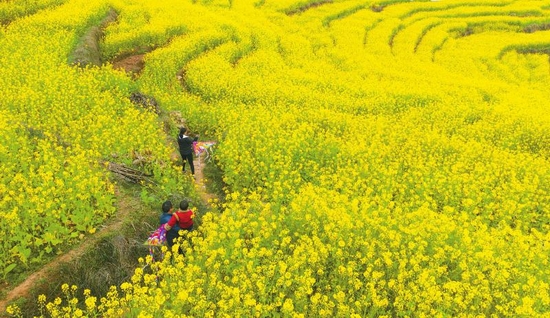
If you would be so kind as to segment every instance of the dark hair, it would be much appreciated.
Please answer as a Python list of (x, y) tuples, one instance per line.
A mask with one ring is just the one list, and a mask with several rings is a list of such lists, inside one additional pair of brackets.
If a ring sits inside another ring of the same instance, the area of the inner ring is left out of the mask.
[(166, 201), (162, 204), (162, 211), (165, 213), (169, 212), (172, 208), (172, 202), (168, 200)]
[(189, 206), (189, 202), (186, 200), (182, 200), (180, 203), (180, 210), (187, 210)]
[(184, 127), (180, 127), (179, 135), (182, 136), (187, 132), (187, 129)]

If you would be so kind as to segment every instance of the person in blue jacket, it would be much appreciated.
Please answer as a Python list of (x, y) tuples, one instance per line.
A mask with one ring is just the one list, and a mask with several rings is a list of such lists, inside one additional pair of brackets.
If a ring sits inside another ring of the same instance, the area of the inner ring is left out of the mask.
[[(171, 201), (167, 200), (162, 205), (162, 213), (160, 219), (160, 225), (162, 225), (166, 223), (171, 219), (173, 212), (173, 206)], [(174, 240), (179, 236), (179, 232), (180, 228), (177, 224), (176, 225), (166, 232), (166, 236), (167, 244), (170, 250), (174, 242)]]

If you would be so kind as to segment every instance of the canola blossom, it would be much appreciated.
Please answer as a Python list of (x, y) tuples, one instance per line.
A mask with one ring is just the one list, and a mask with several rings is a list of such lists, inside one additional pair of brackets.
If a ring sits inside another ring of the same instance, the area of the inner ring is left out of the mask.
[[(137, 268), (132, 279), (100, 296), (67, 284), (62, 289), (65, 299), (38, 298), (42, 312), (36, 315), (104, 317), (273, 317), (550, 317), (550, 113), (548, 108), (550, 92), (550, 5), (537, 0), (466, 0), (361, 2), (356, 0), (306, 1), (239, 0), (143, 1), (70, 0), (12, 21), (0, 32), (0, 91), (5, 97), (0, 103), (2, 174), (1, 195), (2, 231), (19, 236), (17, 241), (2, 243), (4, 273), (31, 260), (39, 245), (55, 250), (58, 241), (91, 231), (113, 212), (114, 186), (97, 162), (116, 153), (127, 160), (132, 151), (148, 151), (155, 157), (154, 169), (163, 175), (167, 193), (176, 188), (176, 168), (161, 162), (170, 156), (156, 114), (134, 108), (125, 96), (137, 89), (155, 97), (165, 111), (181, 111), (189, 126), (218, 140), (214, 161), (223, 171), (226, 199), (203, 216), (200, 227), (179, 240), (185, 255), (178, 254), (176, 245), (162, 261), (139, 260), (153, 271)], [(67, 65), (67, 57), (86, 28), (97, 23), (113, 7), (118, 20), (106, 27), (100, 48), (105, 62), (144, 49), (146, 66), (135, 80), (106, 64), (80, 69)], [(32, 223), (20, 215), (31, 208), (49, 222)], [(9, 307), (8, 312), (17, 317), (18, 307)]]

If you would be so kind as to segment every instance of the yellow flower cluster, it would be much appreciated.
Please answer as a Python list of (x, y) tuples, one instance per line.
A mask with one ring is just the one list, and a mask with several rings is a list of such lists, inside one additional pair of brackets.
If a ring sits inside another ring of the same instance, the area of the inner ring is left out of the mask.
[[(108, 68), (81, 71), (43, 69), (46, 74), (57, 75), (57, 88), (69, 77), (81, 86), (67, 86), (90, 100), (86, 105), (99, 119), (81, 135), (69, 129), (62, 134), (97, 146), (77, 147), (96, 159), (109, 153), (103, 144), (120, 153), (137, 146), (148, 149), (162, 140), (149, 113), (140, 113), (119, 100), (133, 84), (156, 96), (165, 109), (182, 111), (189, 125), (218, 138), (215, 161), (223, 171), (226, 199), (203, 217), (199, 230), (186, 234), (162, 261), (143, 260), (132, 279), (98, 300), (89, 295), (75, 307), (73, 295), (43, 305), (54, 318), (79, 308), (84, 315), (146, 317), (280, 316), (285, 317), (488, 317), (550, 317), (550, 116), (547, 108), (550, 92), (546, 38), (550, 7), (539, 1), (389, 1), (384, 6), (352, 0), (328, 2), (300, 1), (158, 1), (115, 2), (122, 23), (108, 27), (105, 40), (108, 54), (116, 55), (134, 45), (165, 45), (146, 55), (146, 67), (135, 84)], [(52, 150), (51, 139), (65, 125), (52, 119), (50, 126), (40, 125), (47, 137), (36, 146)], [(19, 137), (30, 148), (16, 127), (3, 128), (10, 139)], [(293, 7), (308, 8), (301, 14), (287, 15), (284, 10)], [(123, 136), (131, 122), (141, 132)], [(39, 155), (53, 164), (52, 152)], [(117, 127), (108, 116), (122, 116)], [(73, 122), (89, 117), (82, 110)], [(100, 95), (92, 94), (93, 87), (104, 88)], [(535, 24), (535, 32), (526, 32), (526, 26)], [(57, 91), (52, 91), (53, 100), (62, 100)], [(7, 123), (16, 115), (9, 109)], [(59, 182), (45, 174), (45, 181)], [(97, 11), (105, 8), (96, 0)]]

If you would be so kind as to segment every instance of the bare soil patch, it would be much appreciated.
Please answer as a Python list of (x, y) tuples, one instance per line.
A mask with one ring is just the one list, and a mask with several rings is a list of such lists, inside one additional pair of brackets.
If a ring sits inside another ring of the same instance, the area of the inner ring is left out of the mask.
[(145, 54), (136, 54), (138, 55), (133, 55), (120, 60), (114, 61), (112, 63), (114, 69), (124, 70), (126, 72), (138, 77), (145, 65), (144, 58)]
[(197, 187), (196, 187), (199, 194), (204, 204), (208, 207), (210, 207), (210, 201), (218, 197), (216, 195), (207, 191), (206, 186), (206, 182), (203, 171), (203, 167), (204, 167), (206, 163), (202, 162), (199, 165), (198, 160), (194, 160), (195, 170), (195, 180)]

